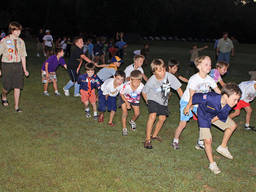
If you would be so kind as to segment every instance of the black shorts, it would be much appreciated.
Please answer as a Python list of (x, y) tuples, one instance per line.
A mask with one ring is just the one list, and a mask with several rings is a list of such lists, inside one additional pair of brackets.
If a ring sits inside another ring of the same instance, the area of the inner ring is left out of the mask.
[(21, 61), (17, 63), (2, 63), (2, 78), (3, 88), (7, 91), (9, 91), (15, 88), (22, 89), (23, 89), (24, 85), (24, 74)]
[(154, 101), (150, 100), (148, 100), (148, 112), (151, 113), (157, 113), (155, 114), (160, 115), (169, 116), (169, 113), (168, 106), (161, 105), (158, 103)]
[[(133, 103), (129, 102), (131, 106), (140, 106), (140, 103)], [(121, 97), (121, 106), (124, 102), (125, 103), (123, 99)]]

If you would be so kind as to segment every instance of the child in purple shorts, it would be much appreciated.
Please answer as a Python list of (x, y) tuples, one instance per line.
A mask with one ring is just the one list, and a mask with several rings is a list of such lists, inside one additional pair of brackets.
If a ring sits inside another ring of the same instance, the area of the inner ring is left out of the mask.
[(53, 82), (53, 87), (55, 91), (55, 95), (58, 96), (61, 94), (58, 92), (57, 83), (56, 71), (59, 65), (63, 66), (66, 70), (67, 68), (67, 66), (63, 57), (64, 56), (64, 52), (63, 49), (59, 48), (56, 50), (56, 54), (51, 56), (44, 62), (41, 70), (42, 78), (42, 82), (44, 85), (44, 90), (43, 94), (46, 96), (49, 96), (48, 89), (48, 84), (52, 82)]

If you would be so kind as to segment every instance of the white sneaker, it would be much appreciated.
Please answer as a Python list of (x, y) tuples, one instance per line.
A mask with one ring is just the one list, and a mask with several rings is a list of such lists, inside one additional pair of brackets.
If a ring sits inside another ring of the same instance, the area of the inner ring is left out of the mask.
[(40, 55), (41, 54), (37, 53), (37, 57), (40, 57)]
[(128, 132), (127, 128), (124, 128), (122, 131), (122, 135), (125, 136), (129, 135), (128, 134)]
[(74, 97), (81, 97), (81, 95), (79, 94), (74, 94)]
[(205, 149), (204, 142), (201, 140), (199, 140), (195, 146), (195, 149), (200, 150), (204, 150)]
[(49, 94), (46, 90), (46, 93), (44, 90), (43, 95), (48, 96), (49, 96)]
[(64, 95), (66, 96), (70, 96), (69, 90), (65, 90), (63, 87)]
[(60, 94), (57, 90), (55, 93), (56, 96), (60, 96)]
[(226, 148), (225, 148), (220, 145), (216, 150), (216, 151), (225, 157), (229, 159), (233, 159), (233, 157), (229, 151), (227, 146)]
[(131, 127), (131, 128), (134, 132), (136, 129), (136, 123), (132, 120), (130, 120), (129, 123)]
[(214, 174), (217, 174), (221, 173), (221, 172), (216, 163), (217, 162), (212, 162), (214, 163), (210, 163), (209, 168)]

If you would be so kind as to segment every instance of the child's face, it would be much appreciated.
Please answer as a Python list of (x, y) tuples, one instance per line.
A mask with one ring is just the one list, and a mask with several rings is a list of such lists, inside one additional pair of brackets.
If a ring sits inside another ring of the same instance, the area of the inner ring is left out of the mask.
[(130, 81), (133, 88), (137, 89), (140, 85), (141, 81), (141, 79), (131, 79)]
[(169, 65), (169, 73), (174, 74), (178, 71), (178, 65), (175, 65), (171, 67)]
[(195, 45), (191, 48), (196, 49), (197, 49), (197, 46)]
[(163, 79), (165, 75), (166, 71), (165, 67), (161, 66), (162, 67), (158, 67), (154, 73), (154, 75), (155, 75), (157, 79)]
[(218, 68), (218, 70), (221, 76), (224, 76), (222, 75), (226, 74), (227, 70), (227, 68), (228, 67), (224, 66), (220, 68)]
[(122, 62), (114, 62), (114, 64), (118, 67), (120, 67), (121, 63)]
[(59, 57), (63, 57), (64, 55), (64, 51), (62, 49), (58, 54), (61, 56)]
[(84, 45), (83, 39), (81, 38), (82, 39), (78, 39), (76, 43), (75, 43), (78, 48), (79, 46), (80, 50)]
[(211, 70), (211, 61), (209, 57), (207, 57), (203, 60), (202, 61), (197, 67), (199, 70), (201, 72), (205, 74), (208, 74)]
[(226, 103), (232, 108), (237, 104), (240, 98), (240, 95), (233, 93), (235, 94), (233, 94), (228, 97), (227, 95), (226, 99)]
[(134, 61), (134, 65), (138, 67), (141, 67), (143, 65), (144, 59), (143, 58), (139, 58), (135, 60)]
[(92, 77), (94, 74), (94, 70), (86, 70), (86, 72), (88, 75), (88, 77)]
[(115, 76), (114, 79), (114, 84), (118, 86), (119, 86), (124, 82), (124, 78), (120, 76)]

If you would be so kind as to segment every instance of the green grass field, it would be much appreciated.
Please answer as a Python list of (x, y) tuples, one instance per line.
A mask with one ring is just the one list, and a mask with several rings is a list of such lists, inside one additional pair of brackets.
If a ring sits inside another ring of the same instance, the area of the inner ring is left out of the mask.
[[(25, 86), (21, 98), (21, 108), (25, 111), (21, 113), (15, 113), (13, 103), (13, 91), (8, 95), (9, 107), (0, 109), (1, 126), (0, 139), (0, 191), (7, 192), (52, 192), (59, 191), (63, 192), (126, 191), (180, 191), (211, 192), (216, 191), (221, 192), (228, 191), (256, 191), (256, 149), (255, 144), (256, 132), (247, 131), (243, 130), (245, 115), (244, 111), (235, 120), (238, 124), (238, 128), (231, 138), (229, 148), (234, 157), (234, 161), (226, 159), (213, 150), (214, 157), (222, 173), (216, 176), (208, 170), (208, 161), (204, 152), (195, 150), (194, 146), (198, 137), (197, 123), (192, 120), (182, 134), (181, 139), (181, 150), (174, 151), (169, 145), (179, 121), (179, 100), (177, 95), (173, 94), (168, 102), (171, 113), (159, 135), (164, 139), (161, 143), (154, 141), (152, 150), (143, 149), (143, 144), (145, 136), (145, 127), (147, 119), (147, 109), (145, 103), (141, 102), (141, 115), (137, 121), (137, 128), (136, 132), (129, 131), (129, 135), (125, 137), (121, 136), (121, 109), (118, 110), (114, 120), (116, 127), (108, 127), (106, 121), (100, 124), (92, 119), (86, 119), (83, 110), (83, 106), (78, 98), (63, 96), (62, 89), (68, 79), (68, 73), (60, 67), (57, 72), (59, 89), (62, 93), (60, 97), (53, 96), (52, 85), (49, 90), (51, 97), (42, 96), (42, 90), (40, 70), (43, 59), (35, 57), (35, 44), (26, 41), (28, 55), (27, 64), (31, 76), (25, 80)], [(188, 52), (193, 43), (179, 42), (166, 42), (158, 41), (151, 44), (149, 61), (153, 58), (162, 58), (166, 61), (172, 57), (180, 60), (181, 73), (188, 77), (192, 72), (186, 69), (188, 65)], [(256, 54), (255, 56), (256, 45), (240, 45), (237, 49), (228, 74), (224, 77), (224, 81), (240, 82), (250, 79), (246, 71), (255, 69)], [(124, 66), (132, 63), (132, 51), (142, 47), (142, 43), (128, 45)], [(219, 129), (212, 128), (214, 150), (220, 144), (223, 134)], [(210, 48), (200, 53), (213, 56), (214, 52)], [(146, 75), (150, 74), (149, 66), (145, 65)], [(255, 124), (255, 112), (250, 121)], [(252, 108), (256, 107), (253, 101)]]

